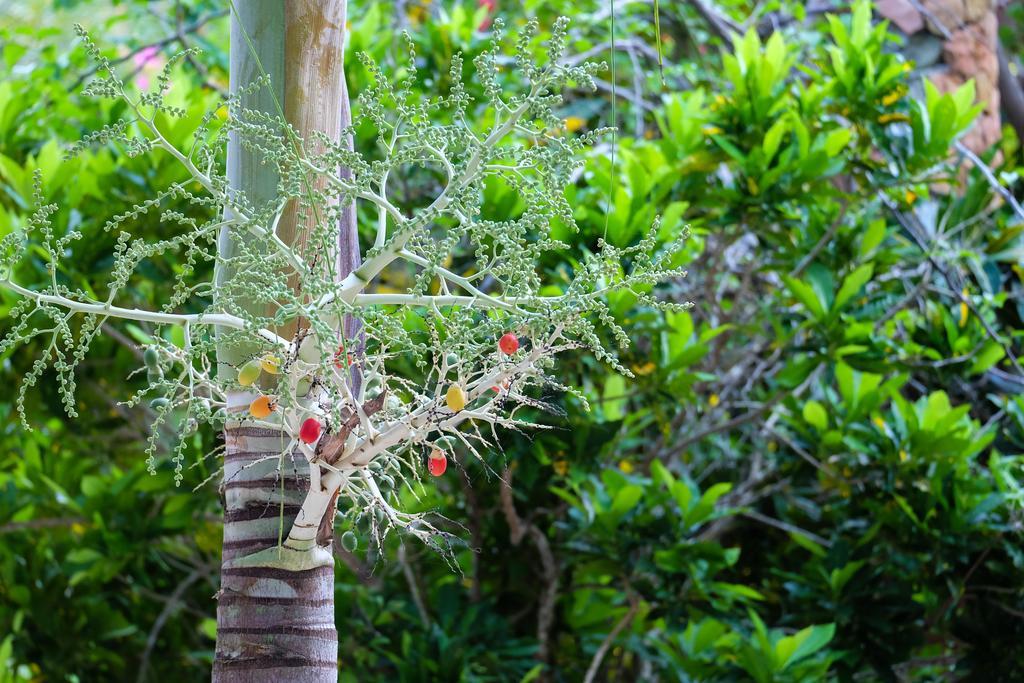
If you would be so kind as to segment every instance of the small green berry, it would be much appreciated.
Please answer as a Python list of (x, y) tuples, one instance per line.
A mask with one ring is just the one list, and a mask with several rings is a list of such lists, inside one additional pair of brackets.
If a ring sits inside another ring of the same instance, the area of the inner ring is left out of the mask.
[(238, 373), (238, 383), (243, 386), (250, 386), (256, 382), (262, 372), (261, 363), (257, 360), (253, 360), (242, 366)]

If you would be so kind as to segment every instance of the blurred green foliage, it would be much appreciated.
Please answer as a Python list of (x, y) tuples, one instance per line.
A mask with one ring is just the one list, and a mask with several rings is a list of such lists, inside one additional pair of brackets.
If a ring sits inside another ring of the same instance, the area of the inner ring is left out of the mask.
[[(563, 237), (584, 248), (635, 243), (659, 213), (665, 239), (690, 224), (689, 278), (658, 294), (696, 303), (690, 312), (663, 315), (617, 293), (614, 312), (638, 344), (623, 361), (637, 376), (629, 381), (583, 356), (561, 369), (590, 398), (592, 410), (562, 398), (567, 417), (535, 416), (554, 430), (508, 435), (485, 469), (466, 457), (415, 503), (464, 525), (459, 574), (430, 552), (393, 537), (382, 554), (362, 546), (340, 556), (336, 596), (343, 681), (580, 681), (596, 665), (596, 680), (727, 681), (1024, 680), (1024, 552), (1021, 541), (1024, 375), (1018, 363), (1024, 319), (1021, 221), (1001, 202), (978, 168), (957, 167), (949, 149), (977, 112), (972, 87), (942, 95), (926, 84), (919, 99), (909, 94), (919, 79), (865, 3), (830, 16), (806, 16), (802, 3), (733, 1), (718, 3), (727, 16), (760, 27), (723, 44), (690, 4), (661, 3), (659, 50), (649, 4), (627, 4), (617, 12), (615, 69), (597, 96), (579, 93), (564, 105), (567, 129), (608, 126), (614, 110), (621, 132), (594, 150), (570, 195), (582, 233)], [(217, 468), (199, 457), (216, 444), (216, 434), (199, 435), (183, 487), (175, 489), (171, 466), (145, 474), (146, 408), (124, 409), (146, 329), (123, 325), (98, 339), (79, 376), (80, 419), (65, 421), (56, 390), (44, 381), (29, 394), (33, 432), (22, 431), (13, 412), (14, 388), (43, 346), (1, 356), (0, 446), (0, 680), (71, 681), (207, 679), (221, 534), (216, 486), (196, 487)], [(113, 244), (103, 222), (182, 176), (169, 158), (130, 158), (108, 146), (64, 163), (61, 148), (118, 118), (117, 106), (83, 98), (79, 84), (92, 67), (69, 39), (69, 12), (109, 14), (107, 47), (138, 80), (152, 67), (131, 52), (201, 22), (186, 39), (207, 49), (199, 64), (181, 67), (171, 96), (189, 115), (169, 132), (181, 146), (225, 85), (226, 20), (219, 2), (109, 4), (84, 0), (40, 5), (38, 22), (0, 28), (0, 232), (26, 221), (34, 169), (43, 171), (45, 199), (61, 206), (54, 225), (84, 231), (58, 276), (85, 289), (102, 284)], [(445, 91), (450, 55), (483, 50), (489, 3), (418, 1), (402, 4), (352, 2), (349, 47), (391, 64), (407, 28), (420, 61), (415, 77), (424, 92)], [(587, 0), (574, 6), (574, 52), (610, 61), (607, 4)], [(131, 291), (140, 306), (159, 307), (181, 262), (153, 261)], [(396, 179), (394, 199), (412, 207), (431, 195), (437, 179), (423, 171)], [(514, 27), (531, 15), (547, 22), (566, 8), (554, 0), (533, 0), (499, 10)], [(508, 216), (523, 210), (514, 192), (495, 183), (483, 198), (485, 214)], [(1002, 181), (1015, 184), (1019, 151), (1010, 132), (994, 171)], [(17, 273), (23, 283), (49, 277), (40, 258)], [(350, 58), (349, 89), (356, 97), (369, 75)], [(161, 225), (142, 221), (131, 230), (159, 240)], [(154, 57), (159, 63), (182, 45), (170, 41)], [(563, 259), (547, 264), (558, 274), (574, 267)], [(393, 272), (393, 289), (409, 286), (404, 273)]]

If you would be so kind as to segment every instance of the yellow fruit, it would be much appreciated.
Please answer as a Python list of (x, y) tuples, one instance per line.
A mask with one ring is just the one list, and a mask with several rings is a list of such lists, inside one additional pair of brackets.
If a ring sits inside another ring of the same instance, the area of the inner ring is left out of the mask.
[(573, 132), (578, 131), (586, 125), (586, 120), (578, 116), (570, 116), (565, 119), (565, 127), (568, 131)]
[(260, 396), (251, 402), (249, 409), (250, 414), (257, 419), (263, 419), (270, 415), (275, 410), (275, 405), (268, 396)]
[(263, 358), (260, 362), (260, 366), (265, 373), (278, 375), (280, 371), (280, 361), (276, 356), (268, 355)]
[(466, 392), (459, 385), (451, 385), (446, 393), (446, 401), (448, 408), (454, 412), (458, 412), (464, 409), (468, 400)]
[(260, 375), (261, 371), (261, 366), (259, 362), (255, 361), (251, 361), (243, 365), (238, 374), (238, 383), (243, 386), (250, 386), (256, 382)]

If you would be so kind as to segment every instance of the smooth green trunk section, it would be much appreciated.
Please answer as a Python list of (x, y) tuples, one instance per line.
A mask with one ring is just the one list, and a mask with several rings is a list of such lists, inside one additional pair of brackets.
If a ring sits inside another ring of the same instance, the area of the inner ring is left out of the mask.
[[(235, 0), (231, 20), (230, 43), (230, 90), (233, 94), (249, 86), (265, 72), (269, 77), (271, 83), (241, 97), (239, 104), (242, 108), (277, 115), (278, 111), (274, 101), (283, 102), (285, 87), (285, 4), (283, 0)], [(247, 203), (258, 207), (275, 200), (279, 178), (274, 166), (262, 164), (260, 155), (242, 145), (238, 133), (230, 133), (227, 154), (227, 174), (230, 190), (245, 198)], [(236, 367), (246, 353), (245, 349), (230, 349), (218, 344), (218, 359), (221, 369), (227, 371), (226, 365)], [(218, 250), (222, 257), (232, 257), (237, 251), (236, 239), (240, 233), (233, 234), (226, 226), (219, 235)], [(229, 268), (218, 267), (214, 280), (218, 289), (234, 275)], [(257, 314), (262, 313), (255, 304), (248, 310)]]

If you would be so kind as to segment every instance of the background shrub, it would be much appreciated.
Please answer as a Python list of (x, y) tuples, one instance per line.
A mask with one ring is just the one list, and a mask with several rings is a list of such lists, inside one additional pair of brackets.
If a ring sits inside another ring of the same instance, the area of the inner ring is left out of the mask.
[[(802, 4), (729, 2), (708, 19), (706, 2), (661, 6), (656, 29), (650, 4), (616, 8), (614, 64), (597, 96), (579, 92), (564, 108), (570, 132), (619, 125), (593, 152), (570, 193), (583, 245), (635, 243), (658, 213), (665, 240), (689, 225), (688, 275), (669, 295), (695, 304), (689, 312), (661, 314), (620, 293), (612, 301), (616, 317), (637, 344), (624, 361), (636, 376), (628, 381), (585, 355), (561, 366), (567, 380), (584, 388), (592, 408), (559, 396), (567, 417), (535, 416), (555, 429), (526, 435), (509, 434), (484, 468), (467, 457), (419, 503), (466, 526), (459, 575), (427, 549), (392, 538), (384, 556), (340, 551), (337, 600), (343, 680), (583, 680), (593, 666), (598, 680), (733, 681), (1024, 679), (1024, 555), (1020, 543), (1024, 401), (1021, 219), (998, 186), (1017, 192), (1018, 139), (1008, 125), (998, 148), (979, 153), (992, 170), (964, 160), (956, 145), (980, 110), (972, 84), (944, 94), (921, 80), (898, 37), (863, 3), (808, 14)], [(200, 434), (182, 488), (172, 486), (172, 465), (145, 473), (146, 409), (118, 406), (148, 330), (128, 324), (109, 331), (79, 373), (81, 419), (65, 423), (56, 387), (44, 378), (30, 395), (31, 433), (17, 425), (13, 389), (30, 368), (34, 352), (2, 353), (0, 410), (0, 655), (6, 680), (159, 680), (205, 680), (211, 662), (220, 537), (218, 494), (211, 484), (190, 493), (216, 466), (198, 458), (215, 444), (216, 434)], [(137, 80), (187, 42), (206, 51), (179, 69), (171, 96), (189, 115), (169, 131), (180, 146), (226, 83), (226, 20), (221, 2), (111, 3), (66, 1), (24, 4), (0, 24), (0, 236), (28, 220), (33, 171), (42, 170), (44, 198), (61, 206), (54, 224), (85, 232), (61, 277), (87, 290), (108, 266), (113, 241), (103, 223), (179, 177), (176, 165), (99, 148), (62, 162), (65, 146), (118, 118), (116, 106), (82, 97), (80, 84), (91, 68), (68, 30), (75, 19), (108, 31), (107, 48)], [(388, 63), (408, 29), (421, 62), (414, 76), (424, 91), (444, 90), (450, 57), (461, 50), (467, 63), (484, 48), (491, 3), (409, 1), (400, 6), (354, 1), (349, 48)], [(572, 53), (612, 61), (608, 5), (575, 4)], [(170, 259), (133, 284), (140, 305), (163, 301), (180, 264)], [(548, 23), (566, 7), (551, 0), (498, 8), (513, 28), (533, 15)], [(512, 216), (523, 209), (513, 190), (494, 182), (484, 197), (485, 215)], [(394, 200), (413, 207), (438, 181), (425, 173), (397, 179)], [(1023, 16), (1009, 7), (1000, 26), (1012, 60)], [(27, 283), (48, 277), (42, 259), (25, 261), (17, 278)], [(351, 57), (348, 86), (356, 96), (370, 77)], [(130, 228), (157, 240), (160, 229), (141, 220)], [(396, 270), (387, 286), (400, 292), (412, 282)], [(717, 22), (742, 29), (724, 41)]]

